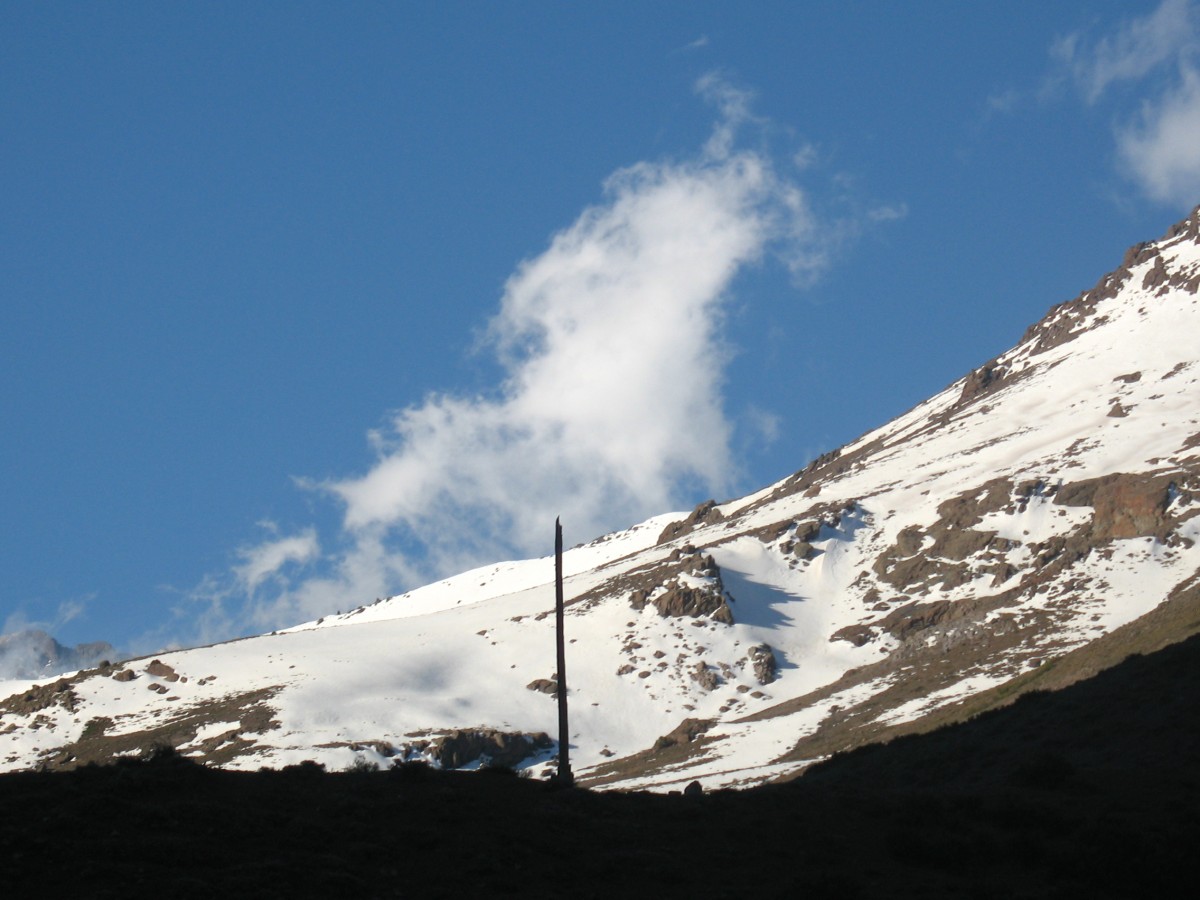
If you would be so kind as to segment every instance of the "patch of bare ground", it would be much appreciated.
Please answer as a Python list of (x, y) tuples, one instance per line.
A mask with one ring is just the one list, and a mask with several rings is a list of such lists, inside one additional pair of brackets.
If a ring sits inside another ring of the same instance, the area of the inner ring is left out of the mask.
[(593, 788), (669, 769), (676, 772), (681, 772), (704, 761), (707, 756), (707, 749), (715, 739), (707, 737), (707, 731), (714, 724), (712, 720), (687, 718), (669, 733), (658, 738), (652, 746), (646, 750), (627, 756), (610, 760), (592, 769), (581, 782), (582, 786)]
[[(1027, 690), (1060, 687), (1121, 661), (1132, 653), (1150, 651), (1200, 630), (1197, 578), (1182, 583), (1154, 612), (1078, 650), (1055, 658), (1055, 647), (1038, 642), (1049, 618), (1070, 616), (1070, 608), (1053, 602), (1043, 609), (1024, 606), (1023, 599), (1056, 588), (1075, 563), (1119, 537), (1159, 535), (1170, 542), (1172, 522), (1165, 503), (1171, 481), (1168, 476), (1116, 476), (1063, 486), (1058, 503), (1095, 505), (1094, 519), (1069, 533), (1033, 546), (1034, 560), (1009, 590), (981, 599), (913, 601), (888, 611), (877, 620), (842, 630), (833, 637), (862, 645), (885, 633), (900, 642), (883, 661), (850, 672), (822, 689), (759, 712), (743, 722), (788, 715), (872, 681), (885, 685), (870, 698), (832, 711), (814, 732), (803, 739), (780, 761), (805, 761), (959, 721), (1012, 699)], [(1003, 671), (1005, 667), (1018, 677), (995, 688), (943, 706), (911, 722), (887, 724), (887, 712), (907, 703), (917, 702), (982, 670)], [(943, 504), (941, 521), (930, 529), (935, 543), (951, 536), (970, 538), (980, 513), (1004, 507), (999, 489), (976, 492)], [(888, 555), (909, 557), (932, 535), (902, 532)], [(947, 562), (927, 550), (913, 559), (939, 571)], [(1033, 490), (1022, 484), (1014, 493), (1020, 503)], [(969, 549), (978, 554), (987, 544), (968, 539)], [(958, 555), (943, 547), (945, 558)]]
[(178, 748), (194, 741), (202, 728), (226, 723), (227, 729), (202, 741), (188, 750), (189, 757), (214, 765), (223, 765), (242, 755), (255, 752), (257, 748), (250, 735), (260, 735), (279, 726), (269, 701), (281, 688), (269, 687), (236, 694), (176, 710), (164, 721), (126, 732), (112, 733), (115, 723), (109, 718), (95, 718), (88, 721), (78, 739), (48, 754), (41, 762), (41, 768), (49, 770), (66, 770), (97, 763), (106, 763), (122, 756), (134, 756), (152, 747)]
[(974, 529), (985, 514), (1004, 509), (1013, 509), (1033, 491), (1040, 488), (1040, 482), (1015, 488), (1007, 479), (993, 479), (987, 483), (941, 503), (938, 508), (938, 520), (924, 529), (912, 525), (899, 533), (896, 542), (875, 560), (873, 568), (881, 580), (900, 591), (926, 593), (935, 585), (944, 590), (965, 584), (977, 576), (983, 568), (995, 576), (1001, 576), (996, 584), (1003, 583), (1009, 575), (1002, 567), (1003, 555), (1013, 548), (1014, 542), (997, 536), (995, 531), (979, 531)]
[[(925, 733), (968, 720), (984, 712), (1008, 705), (1027, 692), (1058, 690), (1093, 677), (1135, 655), (1152, 653), (1200, 633), (1200, 572), (1176, 586), (1166, 601), (1148, 614), (1064, 655), (1054, 657), (1002, 684), (929, 712), (912, 722), (887, 725), (877, 720), (881, 714), (910, 699), (917, 699), (962, 677), (964, 659), (943, 653), (923, 656), (917, 664), (895, 670), (895, 679), (889, 687), (866, 702), (831, 715), (814, 734), (800, 741), (781, 761), (795, 761), (824, 757), (874, 743), (886, 743), (904, 735)], [(846, 675), (840, 681), (817, 692), (744, 719), (750, 721), (796, 711), (874, 677), (891, 677), (887, 661)], [(1008, 658), (1018, 665), (1022, 659), (1038, 659), (1035, 649), (1018, 652), (1025, 639), (1038, 633), (1040, 626), (1015, 628), (987, 648), (990, 659)], [(973, 655), (976, 662), (987, 661)]]
[(74, 688), (83, 680), (95, 672), (110, 673), (111, 667), (98, 670), (86, 670), (69, 677), (64, 677), (45, 684), (31, 686), (0, 701), (0, 716), (7, 714), (26, 716), (54, 707), (60, 707), (67, 711), (72, 712), (76, 710), (79, 700)]
[(938, 691), (953, 686), (972, 672), (1008, 666), (1018, 672), (1022, 659), (1034, 652), (1025, 645), (1044, 629), (1034, 618), (1021, 623), (1015, 616), (1001, 616), (985, 621), (986, 611), (1006, 601), (990, 597), (972, 609), (972, 603), (947, 604), (943, 611), (955, 610), (957, 614), (948, 620), (935, 614), (925, 618), (905, 617), (906, 625), (901, 642), (889, 656), (879, 662), (849, 671), (836, 681), (802, 697), (790, 699), (737, 721), (752, 722), (793, 714), (874, 682), (879, 688), (866, 699), (834, 706), (816, 729), (779, 758), (779, 762), (795, 762), (825, 757), (926, 727), (925, 716), (914, 722), (888, 724), (887, 714), (906, 703), (921, 701)]

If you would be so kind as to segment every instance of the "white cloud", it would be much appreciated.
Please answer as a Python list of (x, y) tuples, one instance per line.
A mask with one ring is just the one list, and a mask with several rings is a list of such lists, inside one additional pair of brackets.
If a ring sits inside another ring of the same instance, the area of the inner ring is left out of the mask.
[(637, 163), (608, 178), (602, 200), (553, 237), (544, 253), (521, 263), (507, 282), (483, 344), (503, 366), (504, 379), (487, 395), (435, 394), (393, 414), (386, 426), (369, 435), (378, 457), (366, 473), (316, 486), (343, 505), (342, 529), (314, 575), (296, 580), (293, 566), (315, 562), (320, 550), (315, 530), (270, 539), (243, 552), (232, 578), (211, 581), (193, 594), (209, 602), (205, 640), (253, 628), (263, 630), (344, 609), (486, 561), (546, 552), (554, 518), (561, 515), (571, 541), (585, 540), (652, 515), (693, 505), (698, 495), (724, 496), (734, 488), (739, 468), (731, 448), (735, 420), (767, 437), (778, 423), (762, 409), (728, 417), (722, 397), (729, 350), (721, 339), (723, 318), (738, 273), (770, 256), (803, 281), (826, 266), (831, 249), (804, 193), (763, 151), (739, 149), (738, 130), (755, 124), (750, 95), (717, 76), (707, 76), (696, 89), (719, 113), (711, 135), (700, 152), (688, 159)]
[(1200, 200), (1200, 108), (1200, 81), (1193, 61), (1200, 50), (1197, 27), (1197, 8), (1193, 0), (1165, 0), (1149, 15), (1126, 22), (1110, 34), (1091, 42), (1079, 32), (1058, 41), (1051, 51), (1089, 104), (1093, 106), (1122, 83), (1137, 84), (1141, 97), (1136, 114), (1115, 113), (1114, 137), (1121, 171), (1152, 199), (1188, 209)]
[(1015, 89), (1010, 88), (990, 95), (987, 99), (985, 105), (985, 114), (989, 117), (993, 115), (1005, 115), (1011, 113), (1018, 108), (1022, 100), (1022, 94)]
[(807, 170), (817, 163), (820, 157), (820, 152), (817, 146), (812, 143), (806, 143), (793, 153), (792, 158), (792, 162), (796, 169), (800, 171)]
[(380, 458), (366, 475), (327, 486), (345, 503), (345, 526), (353, 534), (395, 528), (428, 540), (434, 556), (452, 552), (438, 569), (453, 568), (462, 550), (486, 556), (495, 543), (526, 553), (544, 549), (546, 525), (561, 513), (570, 530), (586, 538), (680, 503), (688, 485), (719, 493), (730, 488), (735, 470), (721, 390), (726, 356), (718, 330), (728, 289), (738, 270), (761, 259), (768, 245), (807, 228), (805, 207), (761, 155), (732, 151), (736, 124), (748, 117), (746, 95), (708, 79), (701, 88), (720, 105), (722, 117), (700, 158), (683, 162), (638, 164), (613, 175), (606, 184), (606, 202), (585, 211), (571, 227), (556, 235), (543, 255), (523, 263), (508, 282), (488, 338), (508, 373), (496, 398), (437, 396), (395, 415)]
[(1066, 65), (1089, 103), (1095, 103), (1110, 86), (1121, 81), (1141, 79), (1157, 67), (1193, 50), (1196, 38), (1195, 11), (1191, 0), (1165, 0), (1148, 16), (1127, 22), (1114, 32), (1089, 45), (1081, 34), (1074, 33), (1058, 41), (1052, 49), (1053, 55)]
[(748, 123), (763, 123), (750, 112), (754, 94), (735, 86), (720, 72), (712, 72), (697, 81), (696, 90), (704, 99), (718, 110), (719, 116), (704, 150), (704, 155), (713, 160), (724, 160), (731, 154), (739, 130)]
[(779, 438), (782, 419), (779, 415), (756, 406), (751, 406), (744, 411), (743, 416), (750, 430), (752, 438), (764, 444), (772, 444)]
[(907, 204), (902, 203), (898, 204), (877, 206), (869, 210), (867, 214), (868, 219), (873, 222), (884, 222), (900, 220), (906, 217), (908, 213), (908, 209)]
[(81, 599), (68, 599), (59, 602), (51, 619), (47, 620), (33, 620), (22, 610), (16, 610), (7, 616), (0, 631), (1, 636), (29, 630), (35, 630), (53, 633), (79, 617), (86, 611), (87, 603), (94, 599), (91, 594)]
[[(294, 536), (273, 539), (249, 548), (244, 548), (238, 553), (245, 561), (235, 568), (235, 574), (248, 593), (252, 593), (267, 578), (277, 574), (288, 564), (302, 564), (316, 558), (320, 550), (315, 530), (311, 527)], [(269, 528), (275, 532), (275, 526), (268, 524)]]
[(1128, 171), (1152, 199), (1191, 207), (1200, 201), (1200, 75), (1190, 69), (1183, 72), (1181, 85), (1156, 103), (1146, 102), (1137, 124), (1120, 129), (1117, 136), (1119, 154)]

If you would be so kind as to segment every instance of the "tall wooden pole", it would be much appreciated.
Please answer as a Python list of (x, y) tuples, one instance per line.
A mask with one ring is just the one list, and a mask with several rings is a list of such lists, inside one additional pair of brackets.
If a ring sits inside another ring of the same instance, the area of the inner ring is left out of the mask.
[(564, 628), (564, 600), (562, 558), (562, 529), (559, 519), (556, 517), (555, 551), (556, 617), (557, 665), (557, 689), (559, 736), (559, 761), (557, 779), (560, 785), (568, 787), (573, 785), (573, 775), (570, 768), (569, 757), (569, 737)]

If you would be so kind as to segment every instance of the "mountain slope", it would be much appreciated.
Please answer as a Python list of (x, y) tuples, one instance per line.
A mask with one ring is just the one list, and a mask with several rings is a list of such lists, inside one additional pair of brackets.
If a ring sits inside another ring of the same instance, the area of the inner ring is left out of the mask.
[[(1034, 686), (1079, 678), (1144, 645), (1178, 640), (1200, 627), (1200, 502), (1200, 209), (1157, 242), (1138, 246), (1092, 290), (1055, 308), (1012, 349), (891, 422), (750, 497), (659, 518), (566, 553), (573, 767), (583, 783), (629, 787), (731, 786), (793, 774), (832, 752), (964, 716)], [(554, 749), (541, 733), (553, 730), (553, 566), (549, 559), (497, 564), (285, 632), (133, 662), (40, 685), (0, 703), (0, 768), (67, 767), (164, 742), (200, 758), (238, 769), (313, 759), (339, 768), (353, 761), (425, 757), (453, 766), (491, 757), (541, 768)]]

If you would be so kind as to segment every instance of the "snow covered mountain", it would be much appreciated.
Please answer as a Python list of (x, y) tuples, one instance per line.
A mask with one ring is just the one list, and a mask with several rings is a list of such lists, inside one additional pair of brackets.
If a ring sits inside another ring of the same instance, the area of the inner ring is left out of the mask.
[[(654, 519), (565, 553), (572, 764), (583, 785), (675, 789), (696, 779), (707, 787), (747, 785), (792, 774), (838, 750), (963, 718), (1032, 689), (1054, 688), (1200, 630), (1200, 208), (1157, 242), (1137, 246), (1095, 288), (1053, 309), (1012, 348), (898, 418), (754, 495)], [(0, 704), (0, 770), (69, 767), (166, 743), (214, 765), (253, 769), (314, 760), (332, 768), (424, 757), (455, 768), (497, 763), (546, 771), (555, 751), (553, 561), (549, 558), (492, 565), (288, 631), (113, 665), (27, 686)]]

